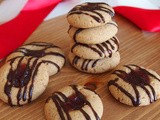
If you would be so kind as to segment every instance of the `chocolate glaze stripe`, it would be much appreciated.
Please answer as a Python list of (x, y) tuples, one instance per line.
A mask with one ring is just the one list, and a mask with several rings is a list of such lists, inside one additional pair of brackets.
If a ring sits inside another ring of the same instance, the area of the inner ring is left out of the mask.
[[(116, 37), (112, 37), (111, 39), (117, 46), (117, 52), (119, 49), (119, 42), (117, 38)], [(113, 50), (113, 47), (112, 48)]]
[[(62, 120), (71, 120), (71, 117), (70, 117), (68, 112), (65, 111), (67, 110), (63, 108), (63, 101), (61, 101), (61, 100), (58, 96), (54, 95), (52, 98), (52, 99), (55, 104), (61, 119)], [(63, 111), (66, 113), (67, 119), (64, 117)]]
[(118, 51), (119, 47), (119, 43), (117, 38), (115, 37), (113, 37), (111, 38), (105, 42), (103, 42), (107, 44), (112, 48), (110, 49), (115, 50), (116, 48), (115, 47), (111, 42), (113, 42), (117, 47), (117, 50), (115, 51)]
[[(88, 59), (83, 59), (83, 61), (81, 65), (81, 69), (87, 71), (88, 71), (88, 67), (90, 63), (92, 63), (91, 66), (93, 68), (94, 68), (99, 60), (94, 60), (96, 61)], [(80, 58), (81, 57), (75, 56), (72, 61), (72, 65), (76, 65), (78, 62)]]
[(107, 6), (106, 7), (102, 6), (100, 7), (106, 9), (112, 13), (113, 13), (115, 12), (108, 8), (109, 6), (110, 8), (110, 5), (106, 3), (102, 2), (98, 2), (98, 4), (103, 5)]
[(45, 50), (49, 49), (50, 48), (60, 48), (56, 46), (46, 46), (42, 49), (38, 50), (31, 50), (26, 48), (22, 48), (24, 47), (19, 48), (12, 53), (19, 52), (20, 52), (27, 56), (31, 56), (29, 55), (32, 54), (34, 55), (34, 52), (38, 53), (42, 53), (42, 51), (44, 55), (45, 54)]
[(81, 58), (77, 56), (75, 56), (72, 62), (72, 65), (77, 64), (79, 59)]
[[(109, 49), (109, 47), (108, 47), (107, 42), (105, 42), (101, 44), (98, 44), (96, 46), (102, 51), (103, 54), (105, 55), (106, 58), (105, 49), (106, 49), (109, 55), (109, 57), (112, 57), (112, 51)], [(103, 45), (101, 46), (101, 45)], [(102, 47), (102, 46), (104, 46)], [(103, 48), (103, 47), (105, 47)], [(104, 49), (104, 48), (106, 48)]]
[(101, 52), (105, 54), (105, 50), (100, 44), (96, 44), (96, 46)]
[(80, 97), (85, 103), (86, 104), (90, 107), (96, 119), (96, 120), (100, 120), (99, 116), (98, 115), (95, 110), (94, 110), (92, 106), (88, 100), (86, 98), (78, 89), (76, 85), (71, 85), (72, 89), (75, 91), (76, 95)]
[(86, 112), (82, 109), (80, 109), (80, 111), (86, 119), (87, 120), (91, 120), (90, 116), (86, 113), (88, 112)]
[(92, 65), (92, 68), (94, 68), (99, 60), (95, 60)]
[(44, 60), (41, 62), (54, 65), (57, 69), (57, 72), (61, 71), (60, 70), (60, 66), (57, 65), (59, 64), (55, 64), (57, 63), (50, 61)]
[[(107, 44), (107, 42), (103, 42), (105, 43), (101, 43), (101, 44), (107, 51), (109, 55), (110, 58), (112, 56), (112, 52), (109, 48)], [(104, 53), (105, 55), (105, 52)]]
[[(87, 71), (88, 71), (88, 67), (92, 60), (87, 59), (89, 60), (85, 59), (82, 64), (82, 65), (81, 69)], [(92, 65), (93, 65), (93, 64), (92, 63)]]
[[(133, 105), (136, 106), (140, 105), (139, 104), (139, 101), (138, 100), (134, 100), (136, 99), (128, 92), (116, 83), (118, 80), (118, 78), (114, 79), (116, 80), (112, 80), (108, 82), (108, 86), (112, 86), (112, 85), (116, 87), (122, 92), (126, 94), (130, 99), (131, 100)], [(139, 99), (139, 96), (135, 96), (138, 97)], [(136, 95), (137, 95), (137, 94), (136, 93)]]
[[(100, 12), (93, 11), (93, 13), (97, 14), (101, 19), (103, 22), (104, 23), (105, 23), (105, 19), (102, 14), (98, 13)], [(104, 10), (103, 10), (103, 11), (107, 12)]]
[(29, 96), (28, 103), (30, 103), (32, 99), (32, 95), (34, 86), (35, 77), (37, 76), (38, 70), (41, 65), (43, 62), (43, 61), (38, 63), (38, 59), (36, 59), (36, 63), (35, 61), (33, 65), (35, 67), (31, 69), (34, 69), (34, 72), (32, 74), (32, 79), (31, 84), (29, 88)]
[(84, 14), (91, 17), (96, 21), (100, 23), (101, 22), (100, 18), (90, 14), (82, 12), (76, 11), (78, 12), (74, 11), (76, 12), (72, 12), (68, 14), (68, 16), (74, 14)]
[[(80, 28), (76, 30), (73, 36), (74, 43), (75, 42), (77, 42), (77, 35), (84, 30), (86, 30), (84, 28)], [(113, 22), (109, 22), (106, 24), (110, 24), (116, 26), (118, 29), (118, 26)], [(71, 30), (72, 26), (70, 26), (68, 30), (68, 34), (70, 30)], [(112, 38), (117, 39), (115, 37)], [(115, 42), (116, 42), (116, 41), (115, 40)]]
[(72, 27), (70, 24), (67, 32), (68, 34), (71, 29)]
[[(78, 5), (78, 7), (73, 8), (68, 14), (68, 16), (74, 14), (84, 14), (89, 16), (93, 18), (95, 21), (100, 22), (102, 21), (104, 24), (105, 22), (104, 16), (100, 13), (96, 11), (102, 11), (108, 13), (112, 18), (114, 15), (113, 10), (112, 12), (109, 8), (101, 6), (100, 5), (99, 3), (89, 3), (89, 2), (85, 5)], [(95, 15), (91, 15), (91, 14), (85, 12), (90, 12), (94, 13), (100, 17), (96, 17)], [(101, 17), (101, 21), (100, 19)]]
[(34, 83), (33, 78), (34, 68), (36, 67), (38, 60), (39, 59), (36, 59), (33, 57), (35, 59), (32, 64), (31, 71), (32, 75), (32, 79), (31, 84), (29, 88), (28, 99), (28, 103), (30, 103), (32, 98), (33, 89), (34, 85), (33, 87), (33, 81)]
[(147, 73), (147, 74), (155, 79), (158, 79), (156, 80), (160, 81), (160, 79), (158, 78), (154, 75), (148, 71), (138, 66), (133, 64), (129, 64), (130, 66), (134, 66), (142, 70)]
[[(71, 120), (71, 116), (69, 115), (69, 111), (65, 106), (65, 105), (61, 99), (60, 100), (60, 97), (58, 101), (61, 106), (61, 110), (62, 108), (65, 113), (67, 117), (67, 120)], [(69, 102), (69, 100), (64, 94), (60, 92), (56, 92), (56, 94), (60, 96), (61, 98), (62, 96), (62, 100), (63, 99), (65, 103)]]
[[(63, 93), (59, 92), (54, 93), (62, 97), (64, 101), (64, 102), (68, 102), (69, 101), (67, 97), (63, 94)], [(65, 110), (65, 105), (61, 103), (59, 104), (61, 104), (61, 108), (63, 108), (67, 116), (68, 120), (72, 119), (71, 118), (68, 111), (67, 110), (66, 108)], [(89, 115), (81, 108), (80, 107), (80, 112), (83, 114), (86, 119), (87, 120), (91, 120)], [(59, 100), (62, 102), (60, 99)]]
[(109, 40), (108, 40), (105, 42), (104, 43), (108, 44), (111, 48), (113, 50), (116, 48), (111, 44), (110, 40), (113, 40), (111, 39)]
[(114, 17), (114, 12), (108, 8), (104, 7), (101, 7), (101, 11), (108, 13), (111, 17)]
[[(19, 87), (18, 85), (19, 89), (17, 96), (17, 105), (20, 106), (20, 100), (23, 99), (23, 101), (26, 101), (26, 96), (27, 92), (26, 94), (27, 88), (27, 86), (30, 80), (31, 76), (31, 72), (29, 71), (31, 71), (30, 67), (30, 63), (32, 59), (33, 58), (29, 58), (29, 59), (26, 65), (25, 69), (23, 73), (23, 75), (19, 80), (18, 78)], [(20, 64), (18, 64), (17, 68), (17, 72), (21, 72), (21, 66), (19, 66), (23, 63), (20, 62)], [(27, 84), (24, 86), (22, 84), (23, 81), (25, 83), (27, 80)], [(24, 90), (22, 94), (22, 88), (24, 87)], [(16, 74), (19, 75), (21, 74)], [(26, 77), (27, 75), (27, 79)]]
[(154, 102), (155, 100), (156, 102), (155, 96), (155, 92), (154, 88), (150, 85), (147, 86), (151, 89), (153, 96), (153, 98), (149, 90), (144, 86), (140, 86), (146, 93), (148, 96), (150, 100), (150, 103)]
[(110, 24), (118, 28), (119, 28), (117, 24), (113, 22), (109, 22), (105, 24)]
[[(17, 70), (13, 71), (13, 64), (15, 60), (14, 58), (13, 61), (10, 61), (10, 65), (11, 67), (7, 76), (7, 81), (5, 85), (4, 92), (7, 96), (8, 98), (8, 102), (10, 106), (13, 106), (11, 96), (11, 89), (13, 86), (13, 81), (12, 76), (16, 77), (15, 76), (14, 74), (19, 70), (15, 69)], [(19, 61), (17, 65), (17, 69), (18, 67), (19, 69), (20, 64), (23, 59), (23, 56), (20, 60), (19, 58)]]
[[(65, 56), (63, 54), (56, 52), (51, 52), (45, 53), (45, 49), (46, 51), (48, 49), (52, 47), (49, 47), (51, 46), (47, 47), (41, 50), (31, 50), (24, 48), (20, 48), (15, 51), (16, 52), (20, 52), (25, 56), (31, 56), (39, 58), (49, 55), (58, 56), (64, 58), (65, 61)], [(16, 59), (17, 57), (13, 58), (11, 59)], [(20, 57), (19, 55), (18, 57)]]
[[(61, 119), (62, 120), (73, 120), (72, 119), (69, 113), (69, 112), (73, 110), (79, 110), (83, 115), (86, 119), (87, 120), (91, 120), (91, 119), (88, 113), (83, 110), (83, 106), (88, 105), (91, 109), (96, 119), (96, 120), (100, 120), (100, 119), (96, 112), (93, 108), (92, 106), (83, 94), (78, 90), (76, 85), (71, 85), (71, 87), (75, 92), (75, 94), (69, 97), (66, 97), (63, 93), (59, 92), (55, 92), (46, 102), (48, 102), (51, 98), (55, 104)], [(66, 114), (67, 118), (67, 119), (65, 117)], [(79, 100), (78, 101), (78, 102), (75, 101)], [(92, 91), (91, 89), (90, 91)], [(65, 112), (65, 115), (64, 114)]]
[[(150, 100), (150, 103), (153, 102), (153, 99), (155, 101), (157, 100), (156, 93), (153, 87), (151, 85), (148, 85), (150, 88), (152, 92), (153, 96)], [(151, 101), (152, 100), (152, 101)]]
[(63, 54), (56, 52), (49, 52), (45, 54), (47, 55), (51, 55), (61, 57), (65, 60), (65, 56)]
[[(13, 106), (10, 94), (11, 94), (10, 91), (11, 93), (11, 88), (14, 87), (19, 88), (17, 95), (17, 105), (20, 106), (21, 106), (20, 102), (21, 100), (26, 101), (27, 99), (27, 87), (29, 82), (30, 82), (32, 74), (34, 67), (37, 62), (37, 59), (34, 60), (31, 66), (31, 61), (33, 58), (34, 57), (29, 58), (27, 63), (23, 64), (22, 62), (24, 58), (25, 57), (21, 57), (18, 61), (17, 67), (14, 71), (12, 67), (14, 62), (17, 59), (11, 59), (10, 62), (11, 67), (8, 74), (7, 79), (7, 80), (4, 91), (5, 93), (8, 97), (8, 103), (12, 106)], [(33, 92), (29, 90), (29, 94), (31, 92)], [(23, 88), (23, 92), (22, 90)]]
[[(157, 79), (158, 81), (160, 81), (160, 79), (158, 79), (155, 75), (152, 74), (146, 70), (136, 65), (130, 64), (130, 66), (133, 66), (138, 68), (141, 69), (144, 72), (155, 79)], [(151, 89), (153, 96), (153, 98), (149, 100), (151, 100), (151, 102), (153, 102), (152, 99), (154, 99), (155, 102), (158, 99), (156, 98), (156, 94), (154, 88), (151, 85), (148, 84), (149, 88)], [(129, 68), (128, 66), (124, 66)], [(151, 95), (150, 96), (152, 97)], [(131, 68), (130, 69), (131, 69)]]
[[(72, 46), (71, 51), (72, 53), (75, 47), (76, 48), (78, 46), (80, 46), (92, 49), (93, 51), (97, 53), (102, 57), (104, 54), (105, 56), (106, 49), (108, 52), (110, 58), (112, 55), (112, 50), (115, 50), (115, 48), (112, 44), (111, 41), (114, 42), (114, 43), (117, 47), (117, 51), (116, 49), (117, 52), (119, 48), (119, 43), (117, 39), (115, 38), (117, 37), (114, 37), (100, 44), (95, 44), (96, 48), (95, 47), (91, 47), (91, 46), (86, 44), (74, 42), (76, 43)], [(111, 49), (109, 47), (110, 45)]]
[[(136, 101), (137, 99), (136, 103), (139, 103), (138, 106), (140, 103), (140, 97), (139, 92), (136, 87), (137, 85), (134, 84), (132, 84), (130, 83), (134, 90), (136, 95)], [(122, 74), (126, 76), (127, 76), (127, 73), (125, 71), (119, 70), (117, 70), (113, 73), (115, 74), (119, 77), (123, 79), (122, 76)], [(139, 85), (137, 86), (140, 86), (143, 90), (144, 88), (144, 90), (150, 99), (150, 102), (154, 101), (153, 100), (150, 93), (149, 92), (144, 86), (145, 85)], [(142, 79), (140, 78), (136, 78), (140, 80)], [(146, 85), (149, 86), (149, 84)], [(155, 93), (154, 91), (153, 95)], [(126, 81), (126, 80), (125, 79), (125, 81)], [(150, 85), (150, 87), (151, 87), (151, 86)], [(126, 93), (125, 92), (125, 94), (126, 94)], [(135, 104), (135, 103), (134, 102), (134, 104)]]
[[(159, 79), (157, 77), (146, 70), (136, 65), (126, 65), (123, 67), (128, 67), (126, 68), (130, 69), (130, 73), (126, 73), (125, 71), (121, 70), (117, 70), (112, 74), (116, 74), (119, 77), (126, 82), (128, 82), (133, 88), (135, 92), (136, 96), (136, 101), (135, 101), (133, 96), (131, 97), (128, 92), (123, 90), (123, 88), (116, 83), (118, 80), (119, 79), (113, 80), (110, 82), (109, 81), (109, 86), (112, 85), (116, 86), (119, 89), (131, 99), (132, 103), (134, 106), (138, 106), (140, 103), (140, 96), (139, 92), (136, 87), (138, 86), (142, 88), (146, 93), (148, 96), (150, 100), (150, 103), (152, 103), (152, 102), (157, 100), (156, 95), (156, 93), (154, 89), (150, 84), (150, 80), (149, 76), (150, 76), (158, 80), (159, 82)], [(137, 68), (135, 70), (129, 66), (133, 66)], [(145, 87), (148, 86), (151, 91), (151, 92)]]
[(74, 49), (74, 48), (78, 46), (82, 46), (88, 48), (92, 50), (98, 54), (100, 54), (98, 55), (102, 57), (103, 56), (102, 52), (93, 47), (89, 46), (91, 45), (79, 43), (76, 43), (72, 46), (71, 51), (72, 53)]
[(85, 67), (88, 60), (86, 58), (82, 63), (81, 69), (84, 70), (85, 70), (86, 67)]
[[(151, 89), (153, 96), (152, 98), (152, 96), (148, 89), (146, 89), (146, 87), (140, 84), (140, 88), (141, 86), (145, 91), (150, 99), (150, 103), (153, 103), (151, 102), (156, 101), (156, 94), (154, 88), (149, 84), (145, 84)], [(130, 66), (126, 66), (126, 65), (124, 66), (131, 70), (132, 73), (133, 71), (133, 70)], [(144, 82), (146, 80), (142, 77), (140, 78), (143, 79)], [(138, 68), (141, 70), (142, 70), (140, 67)], [(143, 72), (147, 72), (145, 71), (147, 70), (143, 71)], [(137, 65), (137, 67), (138, 67), (138, 66)]]
[(12, 58), (7, 61), (8, 62), (15, 61), (17, 59), (22, 57), (23, 56), (19, 56)]
[(87, 64), (86, 65), (85, 70), (88, 71), (88, 66), (91, 61), (92, 60), (88, 60)]
[(77, 42), (77, 39), (76, 38), (79, 33), (85, 29), (82, 28), (80, 28), (76, 30), (73, 37), (74, 41)]

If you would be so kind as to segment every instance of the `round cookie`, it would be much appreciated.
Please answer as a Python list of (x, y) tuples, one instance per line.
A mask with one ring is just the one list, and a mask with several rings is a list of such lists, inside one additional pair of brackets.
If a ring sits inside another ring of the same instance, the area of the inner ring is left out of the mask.
[(67, 16), (67, 19), (70, 25), (71, 25), (78, 28), (87, 28), (101, 26), (105, 24), (110, 21), (111, 21), (111, 20), (115, 13), (112, 7), (111, 8), (108, 4), (100, 2), (94, 3), (87, 2), (85, 3), (84, 3), (80, 5), (75, 6), (74, 8), (70, 10)]
[(40, 61), (36, 58), (32, 57), (23, 57), (19, 58), (16, 58), (9, 61), (2, 66), (0, 70), (0, 99), (5, 102), (9, 104), (10, 106), (14, 106), (15, 105), (20, 106), (24, 104), (29, 103), (34, 100), (42, 94), (48, 85), (49, 77), (46, 66), (44, 63), (45, 62)]
[(107, 57), (112, 57), (112, 53), (113, 54), (118, 51), (119, 47), (119, 42), (117, 38), (118, 37), (114, 37), (100, 44), (91, 44), (93, 45), (89, 44), (91, 45), (86, 44), (73, 42), (71, 46), (72, 46), (71, 49), (71, 53), (72, 51), (75, 55), (85, 59), (101, 59)]
[(98, 73), (102, 73), (110, 70), (114, 68), (119, 64), (120, 60), (120, 56), (119, 52), (115, 52), (112, 56), (113, 57), (108, 57), (101, 59), (94, 60), (88, 59), (84, 59), (74, 55), (74, 54), (70, 52), (69, 55), (69, 60), (72, 65), (73, 66), (77, 69), (84, 72), (89, 73), (94, 73), (92, 74)]
[(52, 96), (47, 99), (44, 110), (45, 111), (45, 115), (47, 120), (100, 120), (102, 116), (103, 112), (103, 106), (102, 102), (100, 98), (96, 93), (95, 91), (90, 90), (90, 89), (83, 86), (71, 85), (69, 86), (67, 86), (58, 91), (53, 93)]
[(35, 57), (40, 59), (38, 60), (45, 61), (46, 66), (48, 70), (49, 76), (53, 75), (60, 71), (60, 69), (64, 66), (65, 62), (65, 57), (63, 52), (59, 47), (52, 44), (53, 43), (39, 42), (33, 42), (22, 46), (16, 50), (7, 57), (6, 62), (11, 59), (18, 57), (26, 56), (30, 56)]
[(132, 106), (143, 106), (148, 105), (153, 102), (160, 98), (160, 76), (155, 72), (153, 70), (147, 69), (144, 68), (139, 66), (130, 64), (131, 65), (125, 65), (122, 67), (114, 71), (112, 77), (111, 75), (111, 79), (108, 84), (109, 90), (114, 97), (119, 101), (122, 103)]
[(111, 21), (106, 24), (102, 26), (93, 28), (87, 28), (85, 29), (81, 28), (77, 28), (70, 26), (69, 30), (68, 31), (70, 37), (76, 42), (87, 44), (98, 44), (102, 43), (116, 35), (116, 34), (118, 31), (118, 26), (115, 22)]

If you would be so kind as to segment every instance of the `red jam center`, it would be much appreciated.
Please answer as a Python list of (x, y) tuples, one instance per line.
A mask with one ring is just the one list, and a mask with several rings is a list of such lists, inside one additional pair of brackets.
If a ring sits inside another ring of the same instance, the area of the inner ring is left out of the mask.
[(65, 107), (68, 111), (71, 110), (78, 110), (82, 108), (85, 104), (86, 103), (84, 97), (85, 96), (79, 96), (81, 95), (78, 96), (75, 94), (69, 97), (67, 102), (65, 103)]

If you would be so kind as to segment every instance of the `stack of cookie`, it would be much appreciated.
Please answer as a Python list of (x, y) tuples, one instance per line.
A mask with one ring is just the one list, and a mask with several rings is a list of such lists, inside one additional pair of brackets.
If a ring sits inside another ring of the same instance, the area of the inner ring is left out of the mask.
[(69, 35), (72, 39), (71, 46), (71, 50), (69, 54), (69, 60), (72, 65), (79, 70), (84, 72), (91, 73), (101, 73), (109, 70), (112, 69), (118, 65), (120, 61), (120, 56), (118, 51), (119, 47), (119, 42), (116, 36), (115, 36), (118, 31), (118, 27), (117, 25), (112, 19), (114, 15), (114, 10), (108, 4), (104, 3), (85, 3), (76, 6), (68, 13), (67, 17), (70, 27), (68, 31)]

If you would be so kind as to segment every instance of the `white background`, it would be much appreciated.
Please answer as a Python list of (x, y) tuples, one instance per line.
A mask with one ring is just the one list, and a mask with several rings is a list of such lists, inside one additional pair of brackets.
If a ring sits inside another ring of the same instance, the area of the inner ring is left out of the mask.
[(62, 3), (58, 4), (56, 8), (52, 11), (46, 19), (47, 20), (61, 15), (65, 14), (72, 8), (76, 5), (84, 2), (106, 2), (112, 6), (120, 6), (118, 5), (130, 6), (142, 8), (149, 9), (160, 9), (160, 0), (64, 0)]

